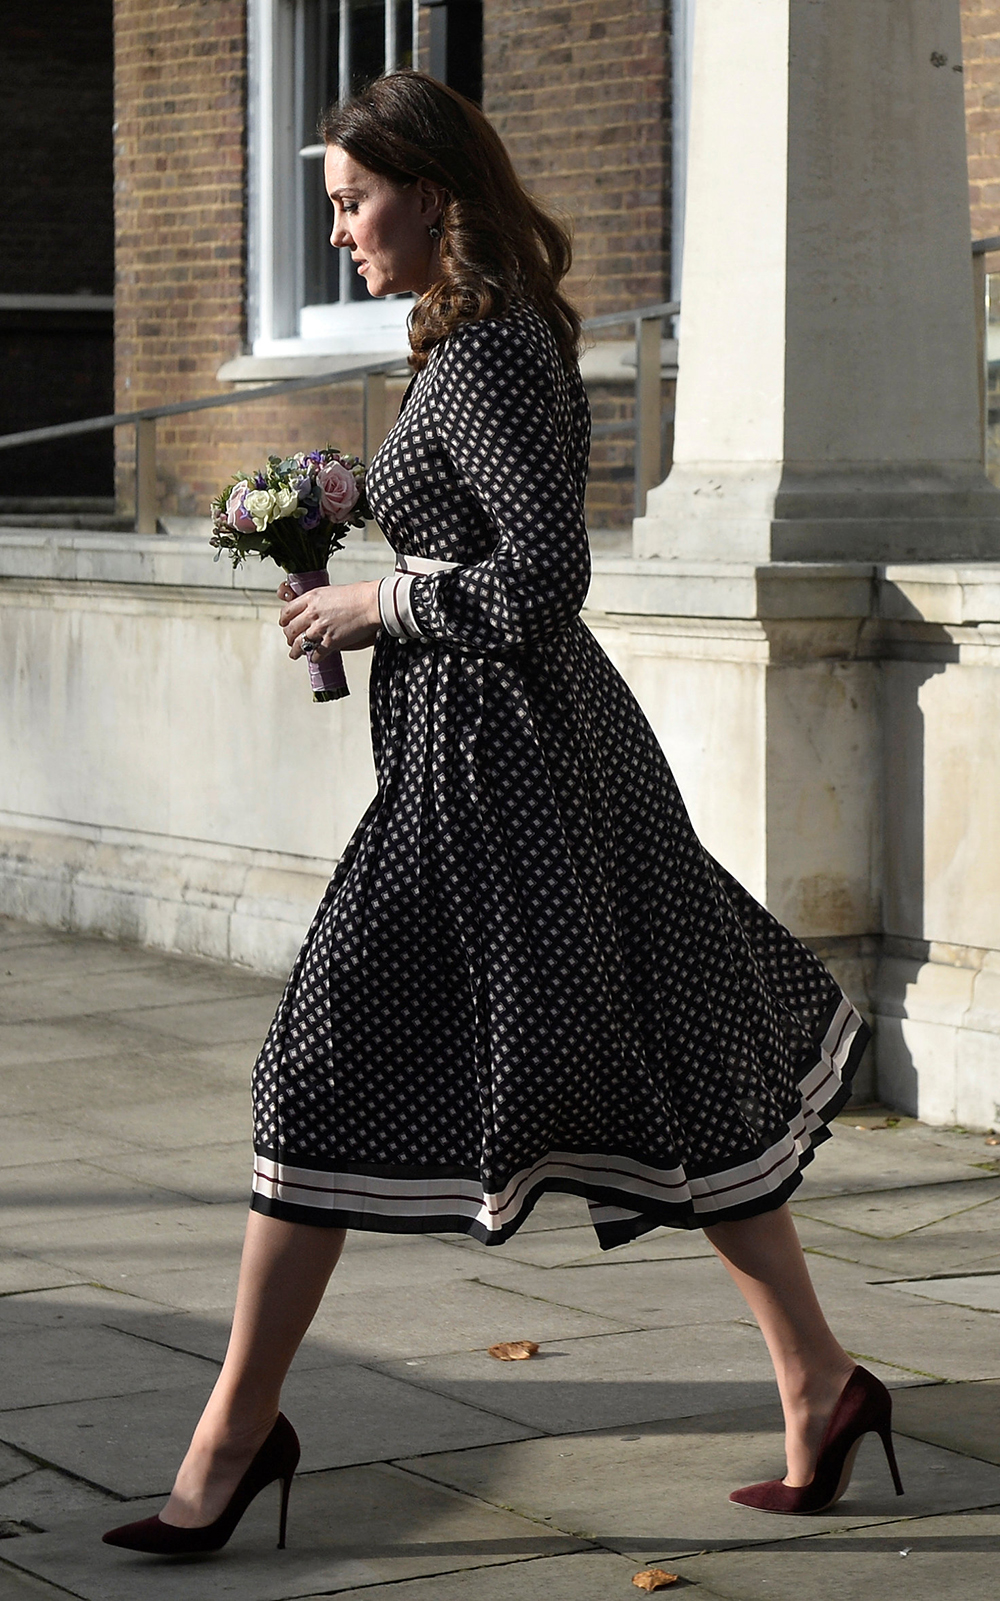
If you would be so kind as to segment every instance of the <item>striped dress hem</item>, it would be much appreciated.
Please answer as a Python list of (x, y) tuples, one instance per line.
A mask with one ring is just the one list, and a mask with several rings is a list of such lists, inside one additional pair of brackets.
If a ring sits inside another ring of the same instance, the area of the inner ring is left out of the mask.
[(431, 1170), (346, 1163), (337, 1169), (299, 1157), (293, 1162), (282, 1161), (279, 1153), (258, 1152), (254, 1162), (252, 1208), (266, 1216), (313, 1225), (405, 1233), (464, 1233), (484, 1245), (501, 1245), (512, 1237), (547, 1190), (577, 1194), (588, 1201), (591, 1222), (603, 1250), (624, 1244), (661, 1225), (689, 1230), (755, 1215), (781, 1206), (797, 1188), (816, 1148), (831, 1136), (828, 1125), (850, 1098), (852, 1080), (871, 1035), (867, 1024), (849, 1001), (840, 999), (799, 1086), (802, 1101), (783, 1131), (753, 1157), (709, 1175), (688, 1177), (681, 1166), (665, 1170), (617, 1153), (552, 1151), (513, 1177), (498, 1193), (487, 1192), (476, 1174), (456, 1169)]

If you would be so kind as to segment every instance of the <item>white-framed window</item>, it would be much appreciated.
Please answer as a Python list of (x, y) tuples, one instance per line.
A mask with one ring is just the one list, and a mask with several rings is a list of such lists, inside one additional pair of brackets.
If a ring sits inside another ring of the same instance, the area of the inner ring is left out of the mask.
[(325, 106), (381, 73), (413, 64), (413, 40), (418, 37), (419, 0), (248, 0), (249, 71), (249, 286), (248, 331), (254, 356), (395, 352), (406, 350), (405, 324), (412, 296), (371, 300), (346, 251), (333, 251), (328, 242), (333, 215), (323, 186), (322, 145), (317, 142), (317, 120)]

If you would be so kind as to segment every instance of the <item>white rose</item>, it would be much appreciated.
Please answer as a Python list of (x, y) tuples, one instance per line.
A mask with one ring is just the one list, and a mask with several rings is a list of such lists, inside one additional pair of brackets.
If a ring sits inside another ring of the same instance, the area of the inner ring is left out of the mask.
[(299, 502), (296, 490), (289, 487), (283, 487), (273, 492), (275, 501), (274, 520), (290, 516), (297, 510)]
[(255, 490), (246, 494), (244, 498), (244, 507), (246, 512), (251, 518), (258, 532), (262, 532), (275, 517), (275, 508), (276, 496), (273, 491), (265, 490)]

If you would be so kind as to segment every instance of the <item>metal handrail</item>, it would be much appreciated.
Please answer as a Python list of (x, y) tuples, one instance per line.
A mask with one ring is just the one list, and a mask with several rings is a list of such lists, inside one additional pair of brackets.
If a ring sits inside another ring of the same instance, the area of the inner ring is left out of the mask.
[(680, 304), (677, 300), (653, 304), (623, 312), (617, 312), (602, 314), (584, 320), (582, 326), (585, 331), (641, 320), (658, 319), (679, 314)]
[[(280, 381), (190, 401), (145, 408), (0, 436), (0, 450), (131, 425), (136, 429), (136, 533), (156, 533), (156, 422), (159, 417), (176, 416), (361, 379), (364, 386), (364, 455), (369, 459), (388, 431), (386, 415), (386, 376), (403, 366), (400, 356), (354, 364), (333, 372)], [(661, 477), (661, 378), (660, 347), (662, 320), (680, 313), (679, 301), (667, 301), (591, 317), (581, 324), (585, 332), (633, 323), (636, 343), (634, 503), (637, 517), (643, 514), (647, 493)], [(977, 337), (977, 381), (979, 397), (982, 458), (985, 463), (988, 419), (987, 287), (986, 256), (1000, 251), (1000, 234), (971, 241)]]
[[(129, 426), (135, 427), (136, 460), (135, 533), (150, 536), (157, 531), (156, 484), (156, 424), (158, 419), (255, 401), (361, 379), (364, 387), (364, 457), (369, 460), (388, 432), (386, 376), (405, 367), (403, 358), (396, 356), (377, 361), (368, 360), (328, 373), (275, 382), (222, 394), (17, 432), (0, 436), (0, 450)], [(636, 342), (635, 481), (635, 514), (643, 512), (647, 492), (661, 477), (660, 380), (660, 343), (662, 318), (678, 313), (679, 303), (670, 301), (597, 316), (583, 321), (584, 331), (630, 323), (634, 325)]]
[(397, 356), (381, 362), (367, 361), (330, 373), (274, 382), (235, 392), (112, 414), (0, 436), (0, 449), (104, 430), (169, 416), (178, 415), (236, 404), (310, 388), (323, 387), (376, 372), (388, 372), (401, 368), (404, 359)]
[(634, 430), (634, 516), (644, 515), (648, 492), (662, 479), (661, 335), (663, 318), (679, 313), (681, 303), (670, 300), (625, 311), (601, 314), (585, 320), (582, 325), (584, 332), (629, 323), (634, 324), (636, 355)]

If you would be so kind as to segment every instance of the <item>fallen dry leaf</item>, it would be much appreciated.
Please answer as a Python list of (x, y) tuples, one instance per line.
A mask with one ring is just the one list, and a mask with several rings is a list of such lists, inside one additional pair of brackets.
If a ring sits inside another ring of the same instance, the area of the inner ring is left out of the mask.
[(505, 1361), (511, 1361), (524, 1360), (532, 1357), (539, 1351), (539, 1346), (536, 1342), (523, 1340), (519, 1341), (502, 1342), (489, 1347), (488, 1354), (498, 1360)]
[(995, 1146), (1000, 1145), (1000, 1138), (996, 1137), (988, 1137), (985, 1142), (989, 1146)]
[(661, 1590), (673, 1585), (678, 1581), (678, 1575), (666, 1572), (658, 1568), (637, 1572), (632, 1579), (632, 1584), (642, 1590), (649, 1592)]

